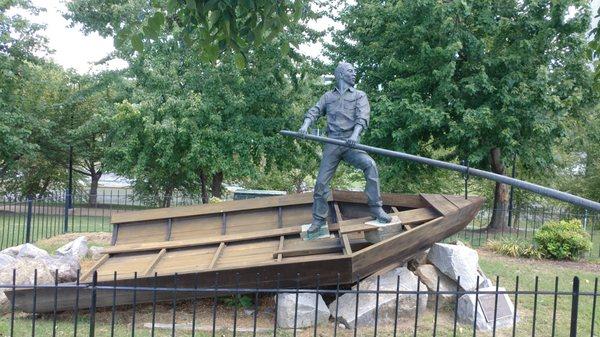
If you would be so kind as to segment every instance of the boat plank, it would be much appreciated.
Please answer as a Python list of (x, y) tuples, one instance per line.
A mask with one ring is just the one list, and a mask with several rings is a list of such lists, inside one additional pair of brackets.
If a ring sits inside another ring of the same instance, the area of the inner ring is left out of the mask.
[[(283, 250), (284, 246), (284, 244), (285, 236), (281, 235), (283, 236), (280, 236), (280, 240), (279, 242), (278, 249), (279, 251)], [(277, 257), (277, 262), (281, 262), (283, 257), (283, 255), (282, 254), (278, 254)]]
[(80, 277), (80, 281), (84, 281), (88, 279), (93, 273), (109, 259), (109, 254), (105, 254), (86, 272)]
[[(391, 213), (390, 215), (398, 217), (401, 222), (405, 225), (416, 225), (436, 218), (440, 216), (438, 212), (430, 208), (420, 208), (411, 210), (403, 211), (396, 213)], [(354, 219), (341, 222), (339, 225), (341, 228), (340, 233), (345, 234), (355, 232), (377, 230), (378, 226), (366, 225), (365, 222), (372, 220), (371, 216), (366, 218)], [(332, 230), (332, 226), (330, 226), (330, 230)]]
[(156, 266), (160, 260), (165, 254), (166, 253), (166, 249), (162, 249), (157, 255), (155, 259), (152, 261), (151, 262), (147, 268), (143, 273), (142, 276), (149, 276), (152, 274), (151, 273)]
[(451, 195), (443, 195), (444, 198), (454, 205), (459, 208), (465, 207), (471, 204), (471, 202), (467, 199), (461, 196)]
[(210, 264), (209, 263), (208, 269), (213, 269), (219, 257), (222, 253), (222, 252), (225, 247), (225, 243), (223, 242), (221, 242), (214, 254)]
[(438, 217), (412, 229), (365, 248), (362, 250), (353, 254), (353, 272), (357, 275), (367, 275), (395, 261), (403, 260), (414, 253), (427, 248), (436, 242), (463, 229), (473, 218), (479, 210), (483, 202), (483, 198), (478, 198), (468, 206), (442, 217)]
[(216, 244), (223, 242), (227, 243), (232, 242), (252, 240), (265, 238), (276, 237), (283, 235), (289, 235), (298, 234), (302, 231), (300, 227), (284, 227), (263, 231), (222, 235), (197, 239), (193, 239), (173, 241), (152, 242), (118, 245), (104, 248), (102, 252), (110, 254), (133, 252), (138, 252), (152, 250), (159, 250), (163, 248), (167, 249), (182, 248), (196, 246), (202, 246)]
[(352, 253), (352, 249), (350, 244), (349, 239), (347, 234), (341, 234), (342, 241), (344, 246), (344, 251), (346, 255), (351, 255)]
[[(427, 205), (419, 195), (409, 194), (402, 194), (382, 193), (381, 195), (383, 203), (387, 205), (408, 208), (417, 208), (426, 207)], [(332, 190), (333, 200), (341, 202), (346, 202), (367, 204), (367, 199), (363, 192)]]
[(243, 211), (256, 209), (305, 204), (312, 204), (312, 193), (297, 194), (249, 199), (228, 201), (214, 204), (207, 204), (169, 208), (164, 208), (131, 212), (122, 212), (113, 214), (111, 220), (113, 224), (119, 223), (120, 224), (161, 219), (186, 217), (227, 212)]
[(456, 211), (460, 208), (458, 207), (446, 199), (443, 195), (437, 194), (420, 194), (431, 206), (444, 215), (446, 215)]

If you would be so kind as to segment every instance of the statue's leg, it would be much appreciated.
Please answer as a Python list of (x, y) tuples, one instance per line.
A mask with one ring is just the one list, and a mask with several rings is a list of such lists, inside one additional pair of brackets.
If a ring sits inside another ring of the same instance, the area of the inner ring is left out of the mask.
[(323, 150), (323, 154), (314, 190), (313, 215), (313, 220), (309, 231), (315, 231), (326, 224), (326, 219), (328, 215), (329, 209), (327, 202), (330, 193), (329, 184), (338, 166), (341, 159), (341, 150), (339, 146), (331, 144), (326, 144)]
[(344, 160), (353, 166), (363, 171), (366, 182), (365, 192), (372, 215), (379, 221), (387, 223), (391, 221), (391, 217), (383, 210), (382, 206), (383, 204), (381, 199), (378, 170), (375, 162), (366, 152), (356, 149), (347, 149), (342, 156)]

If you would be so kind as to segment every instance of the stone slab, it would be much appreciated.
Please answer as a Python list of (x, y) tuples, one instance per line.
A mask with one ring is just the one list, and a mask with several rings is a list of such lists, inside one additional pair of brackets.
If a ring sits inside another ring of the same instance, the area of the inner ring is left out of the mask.
[(365, 232), (365, 239), (371, 243), (377, 243), (387, 239), (403, 232), (403, 228), (401, 220), (396, 216), (392, 216), (392, 220), (388, 223), (383, 223), (376, 220), (369, 221), (364, 224), (379, 227), (375, 230)]
[(305, 225), (301, 225), (301, 231), (300, 236), (302, 240), (307, 241), (329, 238), (334, 237), (330, 233), (327, 225), (320, 228), (319, 232), (315, 233), (308, 233), (308, 228), (312, 225), (310, 224), (303, 224)]

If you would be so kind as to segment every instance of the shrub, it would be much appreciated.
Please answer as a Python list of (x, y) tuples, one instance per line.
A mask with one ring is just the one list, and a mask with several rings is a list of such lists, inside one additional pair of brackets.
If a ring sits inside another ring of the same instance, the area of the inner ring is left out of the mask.
[(486, 244), (488, 248), (497, 253), (513, 257), (519, 257), (541, 259), (542, 255), (540, 251), (530, 243), (518, 240), (505, 238), (501, 240), (491, 240)]
[(547, 223), (539, 229), (534, 238), (538, 248), (545, 257), (554, 259), (563, 260), (565, 259), (572, 260), (579, 258), (585, 253), (591, 250), (592, 244), (589, 234), (583, 229), (580, 220), (562, 220), (557, 222), (555, 221)]

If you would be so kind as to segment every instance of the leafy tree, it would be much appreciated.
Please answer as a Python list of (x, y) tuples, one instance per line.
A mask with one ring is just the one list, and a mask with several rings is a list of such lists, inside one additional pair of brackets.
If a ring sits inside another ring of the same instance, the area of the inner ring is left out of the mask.
[(72, 94), (62, 105), (68, 119), (65, 123), (69, 125), (68, 142), (73, 146), (74, 158), (74, 171), (90, 178), (89, 204), (95, 204), (97, 199), (97, 191), (99, 181), (105, 171), (104, 166), (106, 153), (114, 142), (113, 117), (116, 113), (116, 104), (126, 99), (130, 93), (130, 84), (124, 77), (121, 71), (111, 71), (94, 75), (81, 75), (73, 76), (72, 80), (74, 88)]
[(39, 33), (43, 27), (32, 23), (22, 16), (17, 14), (8, 14), (12, 10), (20, 9), (36, 15), (39, 10), (31, 5), (29, 1), (12, 0), (0, 2), (0, 180), (5, 179), (9, 171), (15, 168), (16, 163), (25, 154), (35, 150), (36, 146), (27, 140), (32, 131), (28, 126), (33, 122), (29, 116), (15, 108), (23, 100), (29, 98), (19, 96), (24, 88), (29, 70), (33, 63), (37, 63), (39, 59), (35, 56), (36, 52), (43, 52), (45, 48), (45, 40)]
[(309, 2), (305, 0), (285, 0), (281, 1), (263, 0), (230, 1), (216, 0), (205, 1), (187, 0), (152, 1), (142, 0), (77, 0), (67, 3), (69, 11), (66, 17), (76, 22), (89, 22), (84, 31), (95, 31), (104, 36), (113, 36), (116, 48), (124, 47), (140, 52), (153, 41), (157, 41), (165, 30), (170, 34), (175, 34), (190, 47), (195, 46), (202, 54), (205, 60), (216, 60), (222, 52), (234, 50), (239, 63), (244, 62), (247, 52), (265, 42), (271, 41), (281, 33), (285, 27), (296, 23), (303, 15), (311, 12), (306, 8)]
[[(428, 156), (438, 153), (440, 159), (453, 160), (468, 158), (471, 166), (490, 169), (495, 173), (506, 174), (506, 165), (517, 154), (524, 171), (541, 172), (553, 164), (552, 147), (565, 133), (565, 122), (568, 116), (576, 116), (594, 97), (591, 87), (591, 76), (585, 57), (588, 51), (585, 34), (590, 21), (588, 2), (575, 0), (539, 1), (445, 1), (427, 0), (386, 2), (367, 0), (346, 7), (339, 16), (346, 28), (335, 34), (332, 57), (356, 63), (362, 79), (361, 85), (371, 98), (374, 114), (367, 140), (370, 144)], [(420, 180), (413, 164), (393, 162), (386, 159), (384, 171), (386, 180), (396, 186)], [(506, 210), (508, 202), (508, 187), (503, 184), (495, 184), (494, 209)], [(496, 228), (507, 225), (507, 212), (494, 212), (489, 227)]]
[[(118, 105), (118, 112), (115, 118), (115, 142), (108, 154), (108, 167), (115, 172), (135, 179), (135, 189), (156, 200), (163, 206), (168, 206), (170, 198), (175, 190), (202, 194), (203, 200), (208, 202), (209, 192), (214, 196), (220, 197), (223, 181), (238, 182), (245, 178), (276, 168), (285, 169), (302, 160), (308, 149), (314, 153), (315, 145), (297, 144), (290, 139), (284, 139), (277, 134), (280, 129), (296, 126), (308, 104), (298, 104), (297, 99), (310, 95), (311, 91), (304, 79), (311, 76), (313, 67), (289, 45), (296, 45), (316, 37), (316, 33), (302, 25), (294, 24), (272, 41), (253, 48), (246, 56), (247, 67), (241, 69), (238, 54), (224, 51), (217, 62), (208, 62), (205, 57), (187, 46), (180, 27), (175, 26), (168, 32), (163, 32), (154, 43), (148, 44), (141, 53), (132, 54), (124, 51), (117, 53), (131, 64), (127, 74), (135, 81), (131, 99)], [(70, 17), (79, 20), (87, 31), (102, 30), (104, 20), (113, 20), (112, 15), (127, 17), (138, 12), (137, 2), (131, 1), (115, 7), (99, 19), (95, 13), (80, 13), (82, 7), (73, 7)]]

